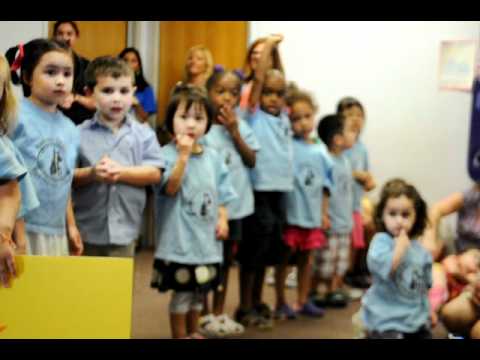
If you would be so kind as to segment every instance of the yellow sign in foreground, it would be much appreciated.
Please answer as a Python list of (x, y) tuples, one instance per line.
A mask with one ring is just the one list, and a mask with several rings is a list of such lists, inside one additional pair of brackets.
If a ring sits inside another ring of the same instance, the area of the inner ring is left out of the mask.
[(51, 339), (66, 338), (70, 339), (99, 338), (130, 338), (131, 330), (132, 291), (133, 275), (133, 260), (123, 258), (79, 257), (18, 256), (16, 258), (19, 275), (11, 284), (11, 288), (3, 288), (0, 284), (0, 339)]

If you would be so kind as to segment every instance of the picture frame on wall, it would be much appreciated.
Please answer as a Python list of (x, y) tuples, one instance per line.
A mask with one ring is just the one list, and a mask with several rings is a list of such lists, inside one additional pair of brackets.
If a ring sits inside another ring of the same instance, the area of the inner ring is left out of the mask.
[(439, 86), (440, 90), (460, 91), (471, 92), (475, 75), (477, 74), (476, 64), (477, 58), (478, 44), (478, 40), (456, 40), (454, 41), (442, 41), (440, 45), (439, 72)]

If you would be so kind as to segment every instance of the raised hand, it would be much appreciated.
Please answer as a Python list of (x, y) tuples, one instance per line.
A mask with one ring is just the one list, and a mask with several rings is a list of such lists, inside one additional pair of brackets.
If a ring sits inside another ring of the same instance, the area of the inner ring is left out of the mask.
[(223, 106), (219, 108), (219, 110), (217, 118), (220, 123), (224, 125), (227, 130), (231, 133), (232, 133), (238, 130), (238, 122), (236, 114), (233, 108)]
[(184, 134), (180, 134), (176, 135), (175, 140), (178, 152), (182, 155), (187, 156), (189, 156), (192, 152), (195, 141), (191, 136)]

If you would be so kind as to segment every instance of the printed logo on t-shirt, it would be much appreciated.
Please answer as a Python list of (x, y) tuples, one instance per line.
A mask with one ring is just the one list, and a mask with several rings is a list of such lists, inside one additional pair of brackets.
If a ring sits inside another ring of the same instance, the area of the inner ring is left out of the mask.
[(395, 272), (394, 277), (395, 283), (399, 290), (404, 296), (408, 297), (412, 297), (422, 295), (426, 293), (430, 285), (428, 279), (428, 265), (422, 265), (409, 262), (402, 262), (399, 266)]
[(41, 177), (48, 181), (57, 182), (63, 182), (70, 177), (71, 173), (66, 162), (67, 159), (65, 146), (57, 140), (53, 139), (46, 139), (40, 144), (36, 159), (36, 170)]
[(321, 190), (321, 178), (316, 172), (314, 167), (309, 165), (303, 165), (299, 170), (297, 179), (300, 183), (300, 186), (307, 191), (313, 196), (315, 194), (311, 193)]
[(189, 215), (195, 216), (195, 217), (204, 221), (209, 222), (214, 219), (214, 213), (215, 207), (213, 194), (207, 191), (198, 191), (196, 192), (192, 191), (188, 197), (184, 201), (184, 207)]

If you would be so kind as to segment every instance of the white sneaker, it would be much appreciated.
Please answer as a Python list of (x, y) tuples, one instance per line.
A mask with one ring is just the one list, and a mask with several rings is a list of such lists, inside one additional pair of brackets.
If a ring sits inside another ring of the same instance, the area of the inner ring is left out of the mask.
[(361, 298), (364, 294), (364, 292), (362, 289), (354, 288), (350, 288), (348, 291), (348, 295), (351, 300), (357, 300)]
[(199, 332), (206, 337), (211, 338), (221, 338), (227, 335), (225, 331), (217, 319), (213, 314), (209, 314), (204, 316), (199, 319)]

